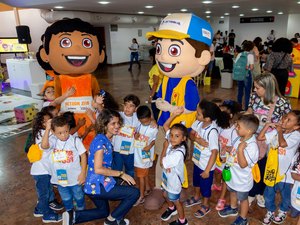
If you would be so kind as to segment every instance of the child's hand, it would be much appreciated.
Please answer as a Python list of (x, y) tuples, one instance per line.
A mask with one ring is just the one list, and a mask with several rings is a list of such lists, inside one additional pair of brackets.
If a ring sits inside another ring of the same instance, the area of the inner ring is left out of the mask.
[[(226, 146), (222, 149), (229, 153), (231, 152), (232, 148), (232, 146)], [(221, 154), (223, 154), (222, 152)], [(224, 154), (225, 154), (225, 153), (224, 152)]]
[(79, 118), (78, 123), (77, 121), (77, 125), (81, 127), (85, 125), (86, 123), (86, 119), (84, 118)]
[(140, 135), (141, 134), (137, 132), (134, 134), (134, 137), (137, 141), (139, 139)]
[(157, 123), (153, 118), (150, 123), (150, 127), (153, 128), (157, 128)]
[(205, 179), (209, 177), (209, 172), (207, 172), (206, 170), (204, 171), (200, 174), (201, 177)]
[[(148, 151), (150, 151), (151, 148), (149, 145), (145, 147), (144, 146), (143, 151), (149, 152)], [(149, 154), (150, 154), (151, 153), (149, 153)]]
[(51, 125), (52, 119), (50, 119), (46, 122), (46, 126), (45, 130), (49, 130), (47, 131), (51, 130)]
[(93, 118), (94, 113), (92, 109), (88, 108), (87, 108), (85, 113), (90, 117)]
[(243, 150), (247, 147), (247, 143), (244, 141), (242, 141), (238, 146), (238, 150), (244, 151)]
[(171, 168), (167, 168), (166, 171), (167, 173), (171, 173)]
[(209, 144), (206, 140), (202, 138), (197, 134), (196, 133), (195, 140), (198, 144), (199, 144), (204, 147), (208, 147), (209, 145)]
[[(94, 109), (98, 107), (98, 104), (94, 101), (96, 100), (93, 100), (91, 106), (92, 104), (92, 106)], [(95, 96), (95, 98), (96, 98), (96, 97)]]
[(77, 180), (79, 185), (83, 185), (85, 183), (86, 177), (86, 173), (85, 172), (81, 172), (79, 175)]
[(69, 88), (66, 92), (66, 97), (69, 97), (73, 95), (76, 91), (75, 87), (73, 87)]

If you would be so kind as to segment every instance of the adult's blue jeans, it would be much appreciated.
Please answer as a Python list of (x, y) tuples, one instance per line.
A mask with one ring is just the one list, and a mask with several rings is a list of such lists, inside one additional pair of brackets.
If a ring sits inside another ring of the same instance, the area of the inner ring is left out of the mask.
[(36, 190), (38, 198), (38, 202), (36, 206), (37, 210), (45, 215), (53, 213), (53, 212), (49, 207), (49, 202), (53, 201), (54, 199), (54, 195), (53, 188), (50, 182), (51, 176), (46, 174), (44, 175), (33, 175), (33, 178), (35, 181)]
[(100, 195), (88, 195), (94, 203), (96, 205), (96, 209), (91, 209), (79, 211), (75, 211), (75, 223), (81, 223), (107, 217), (109, 214), (109, 206), (108, 201), (120, 201), (119, 205), (112, 211), (111, 216), (117, 220), (123, 219), (133, 206), (139, 197), (140, 193), (138, 189), (132, 186), (123, 185), (117, 185), (108, 192), (105, 191), (104, 187), (100, 185)]
[(134, 178), (134, 154), (124, 155), (126, 154), (121, 154), (118, 152), (113, 152), (113, 164), (112, 169), (115, 170), (123, 171), (123, 167), (125, 167), (125, 173), (129, 175)]
[(133, 68), (132, 67), (133, 62), (136, 61), (140, 68), (140, 64), (138, 58), (139, 57), (138, 52), (131, 52), (130, 57), (130, 65), (129, 69)]
[(62, 199), (66, 211), (68, 211), (74, 208), (73, 202), (73, 198), (75, 200), (76, 204), (76, 209), (79, 210), (83, 210), (85, 207), (84, 193), (81, 185), (67, 186), (65, 187), (58, 185), (58, 190)]
[(275, 212), (276, 208), (275, 199), (276, 192), (279, 191), (281, 196), (281, 202), (279, 208), (282, 211), (287, 212), (289, 209), (290, 204), (291, 200), (291, 184), (283, 182), (279, 182), (272, 187), (266, 186), (264, 193), (265, 203), (265, 205), (268, 211)]
[(243, 98), (244, 94), (245, 96), (245, 106), (244, 108), (245, 112), (248, 108), (249, 100), (250, 100), (250, 96), (252, 88), (252, 75), (250, 70), (243, 81), (238, 81), (238, 91), (237, 100), (242, 106)]

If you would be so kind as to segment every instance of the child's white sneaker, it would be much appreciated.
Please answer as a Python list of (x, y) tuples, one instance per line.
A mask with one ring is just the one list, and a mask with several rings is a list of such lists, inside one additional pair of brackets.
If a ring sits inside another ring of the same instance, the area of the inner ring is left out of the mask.
[(275, 218), (274, 212), (268, 211), (263, 220), (263, 225), (270, 225), (273, 220), (274, 222), (274, 216)]
[(263, 196), (264, 195), (258, 195), (256, 196), (257, 204), (258, 206), (262, 208), (265, 208), (265, 200)]
[(255, 199), (255, 197), (248, 196), (248, 200), (249, 206), (249, 208)]
[(273, 221), (275, 224), (279, 224), (283, 223), (287, 216), (287, 212), (285, 212), (280, 210), (279, 209), (278, 214), (274, 219)]

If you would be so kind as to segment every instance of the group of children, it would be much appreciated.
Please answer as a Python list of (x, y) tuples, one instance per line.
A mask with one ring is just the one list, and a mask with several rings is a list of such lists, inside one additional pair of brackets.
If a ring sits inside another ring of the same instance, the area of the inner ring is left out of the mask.
[[(277, 124), (266, 124), (264, 128), (257, 136), (256, 132), (260, 122), (255, 115), (241, 113), (241, 107), (237, 102), (229, 100), (219, 103), (203, 100), (197, 106), (197, 117), (190, 131), (182, 124), (175, 124), (170, 127), (172, 120), (183, 112), (183, 108), (179, 108), (173, 112), (165, 124), (166, 136), (160, 162), (163, 169), (162, 178), (162, 188), (168, 207), (161, 217), (162, 221), (167, 221), (174, 215), (178, 214), (178, 219), (169, 224), (188, 224), (183, 208), (200, 205), (194, 214), (196, 218), (201, 218), (211, 211), (210, 200), (213, 190), (221, 191), (216, 207), (220, 217), (238, 216), (238, 205), (240, 205), (240, 214), (232, 224), (237, 225), (248, 225), (247, 215), (249, 209), (248, 194), (253, 185), (252, 167), (256, 164), (259, 158), (259, 151), (257, 140), (264, 140), (269, 144), (279, 147), (279, 168), (280, 174), (286, 174), (285, 179), (271, 187), (267, 187), (265, 193), (267, 214), (263, 221), (264, 224), (277, 223), (283, 223), (291, 202), (293, 216), (300, 216), (300, 163), (299, 148), (300, 134), (298, 130), (300, 126), (300, 114), (297, 110), (291, 112)], [(58, 222), (62, 220), (61, 216), (55, 213), (53, 209), (61, 209), (57, 203), (52, 209), (48, 205), (53, 205), (54, 198), (52, 184), (57, 186), (67, 212), (75, 207), (80, 210), (85, 208), (82, 186), (85, 181), (87, 161), (86, 149), (76, 131), (86, 123), (79, 121), (76, 125), (72, 117), (72, 113), (66, 112), (58, 116), (56, 108), (52, 106), (47, 106), (38, 113), (33, 123), (33, 136), (35, 141), (43, 150), (42, 158), (32, 164), (31, 174), (35, 180), (38, 197), (38, 202), (34, 212), (34, 216), (43, 216), (43, 222)], [(124, 169), (126, 174), (137, 177), (139, 182), (140, 196), (134, 206), (142, 204), (151, 191), (151, 186), (149, 182), (149, 169), (153, 166), (155, 141), (158, 130), (155, 121), (151, 115), (151, 111), (147, 105), (140, 106), (140, 101), (137, 96), (130, 94), (123, 99), (124, 108), (120, 114), (123, 119), (123, 124), (118, 134), (113, 137), (112, 143), (114, 147), (113, 160), (113, 169), (121, 171)], [(179, 200), (184, 180), (184, 164), (190, 148), (192, 150), (194, 195), (183, 203)], [(109, 93), (102, 90), (94, 100), (95, 112), (91, 110), (87, 113), (94, 119), (104, 108), (117, 107), (113, 98)], [(280, 208), (276, 216), (275, 193), (280, 190), (282, 198)], [(225, 198), (228, 189), (230, 201), (227, 206)], [(292, 192), (289, 185), (295, 182)]]

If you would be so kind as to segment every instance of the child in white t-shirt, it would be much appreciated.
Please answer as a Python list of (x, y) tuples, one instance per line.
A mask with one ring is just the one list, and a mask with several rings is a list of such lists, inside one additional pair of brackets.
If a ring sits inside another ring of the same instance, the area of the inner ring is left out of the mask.
[[(268, 225), (272, 222), (279, 224), (283, 222), (286, 218), (290, 203), (291, 195), (291, 191), (290, 187), (294, 182), (291, 176), (290, 170), (291, 168), (293, 158), (297, 150), (300, 143), (300, 133), (298, 130), (300, 127), (300, 111), (294, 110), (289, 113), (282, 119), (280, 123), (266, 123), (266, 124), (258, 136), (258, 140), (265, 141), (270, 146), (274, 148), (278, 148), (278, 161), (279, 175), (284, 176), (283, 180), (277, 183), (272, 187), (266, 186), (264, 193), (265, 205), (268, 211), (263, 221), (263, 224)], [(277, 191), (279, 191), (281, 195), (281, 201), (277, 216), (275, 216), (276, 205), (275, 202), (275, 196)], [(269, 132), (266, 131), (271, 127), (276, 128)]]
[(149, 174), (149, 170), (153, 164), (155, 139), (158, 131), (158, 129), (150, 126), (152, 120), (151, 115), (151, 111), (148, 106), (144, 105), (137, 108), (137, 116), (140, 123), (136, 130), (135, 135), (135, 139), (133, 144), (134, 154), (134, 164), (136, 176), (138, 177), (139, 181), (140, 197), (137, 201), (134, 206), (144, 203), (145, 199), (143, 198), (150, 193)]
[(123, 167), (125, 167), (125, 173), (131, 175), (129, 176), (134, 177), (134, 149), (133, 151), (134, 134), (136, 129), (140, 124), (136, 114), (136, 110), (140, 103), (140, 101), (138, 97), (134, 95), (130, 94), (124, 98), (124, 107), (123, 112), (119, 112), (123, 120), (123, 124), (118, 134), (113, 137), (112, 143), (114, 147), (113, 160), (113, 170), (123, 171)]
[[(75, 201), (77, 210), (82, 210), (85, 208), (84, 199), (84, 193), (81, 186), (85, 183), (87, 161), (86, 150), (81, 140), (69, 134), (70, 128), (66, 119), (62, 116), (58, 116), (48, 121), (45, 132), (43, 136), (41, 145), (42, 149), (50, 149), (51, 151), (50, 159), (51, 179), (51, 184), (56, 184), (66, 210), (67, 211), (73, 210), (73, 198)], [(54, 135), (49, 137), (50, 129)]]
[(172, 216), (178, 214), (178, 220), (174, 221), (169, 224), (189, 224), (185, 217), (183, 205), (180, 201), (180, 195), (182, 188), (182, 184), (184, 181), (184, 161), (186, 153), (187, 148), (187, 144), (188, 132), (186, 127), (179, 123), (173, 125), (167, 133), (166, 138), (168, 141), (168, 146), (165, 152), (163, 152), (161, 157), (162, 159), (161, 161), (163, 169), (162, 180), (162, 188), (164, 192), (164, 196), (167, 203), (168, 207), (165, 212), (161, 216), (162, 221), (168, 221)]
[(294, 180), (294, 184), (291, 193), (291, 217), (298, 217), (298, 221), (297, 224), (299, 225), (300, 223), (300, 149), (298, 146), (298, 150), (295, 156), (294, 156), (291, 168), (291, 175)]
[(240, 216), (237, 217), (233, 224), (243, 225), (247, 225), (248, 221), (247, 216), (249, 208), (248, 198), (248, 194), (252, 187), (253, 183), (252, 168), (258, 160), (259, 152), (256, 140), (255, 133), (259, 125), (259, 121), (255, 115), (251, 114), (246, 115), (241, 115), (238, 119), (235, 126), (236, 126), (237, 133), (239, 136), (233, 142), (233, 146), (226, 159), (226, 165), (222, 172), (223, 178), (226, 182), (228, 189), (230, 193), (230, 206), (225, 207), (224, 209), (218, 212), (219, 216), (223, 217), (236, 216), (238, 215), (238, 201), (240, 201)]
[(45, 88), (42, 94), (44, 102), (43, 105), (43, 107), (50, 106), (57, 106), (61, 104), (65, 99), (72, 96), (76, 91), (77, 90), (73, 87), (70, 87), (63, 95), (57, 98), (55, 98), (55, 91), (53, 86), (49, 86)]

